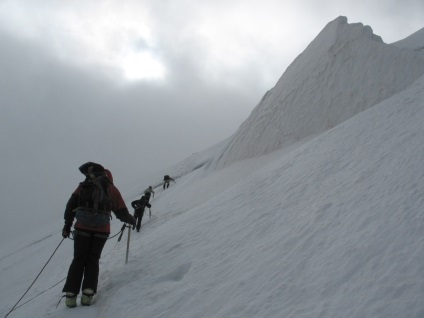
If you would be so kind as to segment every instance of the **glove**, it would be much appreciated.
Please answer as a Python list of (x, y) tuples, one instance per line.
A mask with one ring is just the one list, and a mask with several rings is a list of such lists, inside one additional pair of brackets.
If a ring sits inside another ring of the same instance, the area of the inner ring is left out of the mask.
[(115, 214), (118, 219), (122, 222), (127, 223), (133, 225), (137, 222), (136, 221), (132, 215), (128, 212), (127, 208), (123, 208), (113, 212), (115, 213)]
[(68, 238), (70, 235), (71, 229), (71, 225), (69, 224), (65, 224), (63, 230), (62, 229), (62, 234), (63, 238)]
[(129, 215), (125, 218), (124, 222), (129, 224), (131, 225), (135, 225), (136, 223), (136, 221), (134, 217), (130, 214), (127, 214)]

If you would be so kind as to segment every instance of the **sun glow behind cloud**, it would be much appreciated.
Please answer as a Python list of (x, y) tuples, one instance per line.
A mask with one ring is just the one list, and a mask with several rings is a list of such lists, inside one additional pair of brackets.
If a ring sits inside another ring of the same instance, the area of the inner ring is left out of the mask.
[(146, 80), (163, 79), (166, 74), (165, 68), (161, 61), (155, 57), (152, 53), (146, 51), (144, 52), (128, 52), (128, 54), (124, 55), (119, 59), (118, 58), (118, 63), (122, 68), (123, 73), (125, 78), (130, 81), (148, 79)]
[(87, 63), (107, 66), (109, 69), (116, 70), (123, 75), (123, 79), (128, 81), (141, 80), (162, 80), (166, 76), (165, 67), (156, 53), (155, 42), (147, 24), (148, 19), (140, 19), (146, 23), (142, 23), (137, 19), (131, 19), (124, 12), (118, 19), (114, 14), (106, 15), (96, 20), (84, 20), (83, 27), (79, 21), (71, 21), (67, 24), (69, 28), (78, 40), (78, 46), (83, 48), (86, 53), (85, 59)]

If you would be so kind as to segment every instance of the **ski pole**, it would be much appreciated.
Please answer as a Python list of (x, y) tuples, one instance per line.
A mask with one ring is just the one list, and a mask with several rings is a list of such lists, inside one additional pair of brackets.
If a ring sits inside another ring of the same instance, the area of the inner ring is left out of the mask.
[(129, 227), (128, 234), (127, 246), (126, 255), (126, 260), (125, 264), (129, 263), (128, 262), (129, 249), (130, 241), (130, 235), (131, 231), (130, 229), (130, 225), (127, 227)]

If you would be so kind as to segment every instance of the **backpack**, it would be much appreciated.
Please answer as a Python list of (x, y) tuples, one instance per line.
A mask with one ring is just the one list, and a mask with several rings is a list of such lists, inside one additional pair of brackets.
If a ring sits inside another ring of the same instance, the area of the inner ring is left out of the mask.
[(131, 206), (135, 209), (137, 209), (141, 207), (141, 205), (140, 200), (135, 200), (131, 202)]
[(143, 211), (146, 205), (147, 201), (145, 196), (143, 196), (138, 200), (134, 200), (131, 204), (132, 207), (137, 210), (138, 209), (143, 209)]
[(104, 169), (101, 165), (89, 162), (81, 166), (79, 169), (87, 178), (79, 184), (80, 190), (79, 194), (78, 207), (76, 213), (76, 217), (78, 221), (85, 225), (94, 227), (98, 226), (102, 226), (109, 223), (111, 216), (112, 201), (110, 197), (109, 188), (110, 181)]
[(151, 192), (147, 190), (144, 192), (144, 196), (146, 200), (149, 200), (151, 196)]
[(164, 180), (170, 180), (171, 179), (169, 175), (165, 175), (164, 178)]

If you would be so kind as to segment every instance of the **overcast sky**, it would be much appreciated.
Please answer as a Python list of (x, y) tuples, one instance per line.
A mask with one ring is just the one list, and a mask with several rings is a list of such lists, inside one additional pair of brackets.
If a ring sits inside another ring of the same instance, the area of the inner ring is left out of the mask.
[(346, 16), (349, 23), (360, 22), (371, 27), (387, 44), (399, 40), (424, 27), (424, 4), (423, 0), (359, 0), (354, 2), (349, 0), (198, 0), (110, 0), (106, 1), (0, 0), (0, 121), (2, 200), (2, 210), (12, 213), (36, 214), (42, 208), (61, 214), (67, 199), (81, 177), (77, 169), (85, 161), (97, 161), (112, 169), (117, 186), (171, 165), (230, 136), (247, 117), (266, 91), (271, 88), (289, 65), (328, 23), (341, 15)]

